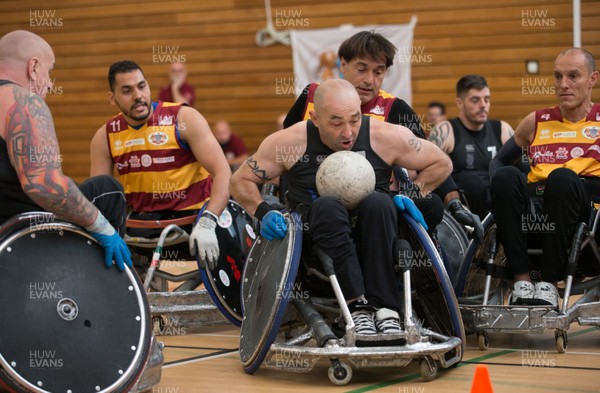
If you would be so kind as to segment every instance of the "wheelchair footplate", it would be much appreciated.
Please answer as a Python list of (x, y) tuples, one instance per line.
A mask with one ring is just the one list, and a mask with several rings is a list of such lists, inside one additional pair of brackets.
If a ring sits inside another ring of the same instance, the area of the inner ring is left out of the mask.
[(551, 328), (548, 324), (546, 320), (552, 318), (556, 319), (561, 316), (552, 306), (541, 306), (489, 305), (485, 306), (477, 305), (461, 305), (461, 309), (468, 311), (473, 313), (473, 320), (474, 328), (478, 330), (482, 330), (510, 332), (519, 332), (542, 333), (545, 328)]

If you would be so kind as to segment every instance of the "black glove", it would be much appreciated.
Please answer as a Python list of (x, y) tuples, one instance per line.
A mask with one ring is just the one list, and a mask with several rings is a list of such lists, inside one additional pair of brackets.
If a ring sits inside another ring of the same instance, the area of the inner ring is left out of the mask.
[(473, 228), (473, 234), (476, 241), (481, 242), (483, 238), (483, 227), (480, 218), (475, 214), (474, 214), (464, 207), (458, 199), (452, 199), (448, 204), (448, 209), (453, 217), (458, 222), (463, 225), (469, 226)]

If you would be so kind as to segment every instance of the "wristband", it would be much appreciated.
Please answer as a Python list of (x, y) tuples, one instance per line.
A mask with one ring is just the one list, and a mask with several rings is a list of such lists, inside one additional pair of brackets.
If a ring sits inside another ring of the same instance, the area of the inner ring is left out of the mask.
[(218, 221), (218, 216), (206, 209), (202, 214), (201, 217), (205, 217), (215, 222), (216, 224)]
[(102, 214), (98, 211), (97, 217), (92, 225), (85, 227), (87, 231), (108, 236), (112, 236), (115, 232), (115, 230)]
[(270, 211), (275, 210), (271, 205), (264, 201), (263, 200), (258, 206), (255, 212), (254, 216), (261, 221), (262, 221), (263, 217)]
[(452, 199), (448, 204), (448, 209), (452, 215), (453, 214), (454, 214), (459, 210), (463, 209), (463, 207), (461, 203), (458, 199)]

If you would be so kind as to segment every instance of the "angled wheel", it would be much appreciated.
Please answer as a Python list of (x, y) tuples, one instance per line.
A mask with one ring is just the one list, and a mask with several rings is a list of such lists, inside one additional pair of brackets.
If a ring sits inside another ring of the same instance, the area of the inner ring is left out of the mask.
[(144, 290), (136, 274), (127, 268), (121, 273), (115, 268), (107, 269), (104, 264), (104, 249), (83, 230), (71, 224), (54, 220), (53, 216), (42, 213), (38, 215), (21, 215), (4, 224), (0, 234), (0, 332), (0, 384), (13, 392), (127, 392), (140, 376), (149, 355), (151, 338), (150, 312)]
[(241, 290), (243, 303), (242, 304), (243, 315), (240, 334), (240, 356), (244, 370), (248, 373), (253, 373), (259, 368), (278, 334), (289, 300), (293, 298), (294, 283), (298, 269), (302, 244), (301, 220), (299, 215), (293, 212), (289, 214), (288, 233), (284, 239), (269, 241), (259, 237), (253, 246), (247, 259), (244, 270)]

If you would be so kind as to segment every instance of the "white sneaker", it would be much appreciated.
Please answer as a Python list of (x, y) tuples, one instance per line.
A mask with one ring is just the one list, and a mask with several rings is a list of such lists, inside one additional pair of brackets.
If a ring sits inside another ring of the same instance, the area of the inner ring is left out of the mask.
[(514, 288), (511, 297), (510, 304), (523, 304), (530, 300), (534, 298), (535, 288), (536, 288), (531, 282), (527, 281), (518, 281), (514, 283)]
[(540, 303), (545, 303), (557, 308), (558, 304), (559, 294), (557, 288), (552, 284), (547, 282), (538, 282), (535, 286), (535, 294), (534, 298), (540, 301)]
[(379, 332), (386, 334), (401, 334), (402, 330), (399, 319), (399, 313), (393, 310), (386, 308), (382, 308), (376, 312), (375, 317), (375, 324)]

